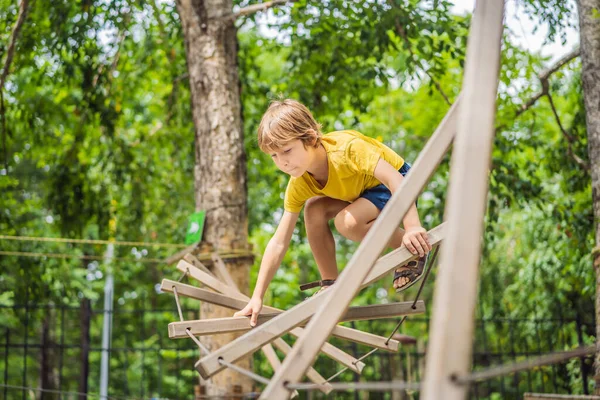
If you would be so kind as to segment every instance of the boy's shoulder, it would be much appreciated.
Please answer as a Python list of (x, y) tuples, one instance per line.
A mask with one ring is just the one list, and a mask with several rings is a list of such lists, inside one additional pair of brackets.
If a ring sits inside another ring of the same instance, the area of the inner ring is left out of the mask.
[(323, 135), (323, 141), (327, 146), (329, 150), (344, 150), (351, 143), (357, 139), (367, 139), (364, 135), (357, 131), (351, 130), (342, 130), (336, 131), (329, 132)]
[(351, 140), (355, 138), (361, 138), (365, 136), (361, 133), (357, 131), (353, 130), (340, 130), (338, 131), (332, 131), (324, 134), (323, 136), (324, 138), (335, 139), (342, 139)]

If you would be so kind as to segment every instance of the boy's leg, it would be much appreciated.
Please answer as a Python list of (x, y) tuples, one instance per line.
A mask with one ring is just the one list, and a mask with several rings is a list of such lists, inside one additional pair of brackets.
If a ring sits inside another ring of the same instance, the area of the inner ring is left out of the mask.
[[(364, 198), (359, 198), (354, 202), (341, 210), (335, 218), (335, 226), (339, 233), (345, 237), (353, 241), (360, 242), (366, 235), (381, 211), (370, 201)], [(404, 229), (398, 228), (394, 233), (392, 237), (388, 243), (388, 247), (395, 249), (403, 246), (402, 238), (404, 234)], [(409, 282), (408, 278), (400, 277), (393, 282), (394, 288), (400, 287)], [(406, 268), (399, 267), (397, 271), (401, 271)]]
[[(335, 216), (335, 224), (336, 228), (341, 235), (355, 242), (360, 242), (366, 235), (380, 213), (380, 210), (370, 201), (364, 198), (360, 198), (343, 209)], [(388, 243), (388, 247), (395, 249), (403, 245), (402, 240), (404, 232), (400, 227), (394, 233)]]
[(348, 202), (327, 197), (315, 197), (308, 200), (304, 209), (304, 215), (307, 237), (322, 279), (337, 279), (338, 273), (335, 250), (335, 242), (329, 225), (329, 221), (337, 216), (341, 210), (348, 206)]

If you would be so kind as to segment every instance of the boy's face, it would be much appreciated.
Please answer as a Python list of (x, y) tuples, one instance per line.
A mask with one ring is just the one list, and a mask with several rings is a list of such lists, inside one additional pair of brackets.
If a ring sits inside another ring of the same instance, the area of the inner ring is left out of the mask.
[(278, 168), (282, 171), (294, 177), (300, 177), (307, 171), (311, 163), (313, 156), (312, 147), (305, 147), (302, 141), (297, 139), (290, 142), (278, 149), (274, 150), (269, 153)]

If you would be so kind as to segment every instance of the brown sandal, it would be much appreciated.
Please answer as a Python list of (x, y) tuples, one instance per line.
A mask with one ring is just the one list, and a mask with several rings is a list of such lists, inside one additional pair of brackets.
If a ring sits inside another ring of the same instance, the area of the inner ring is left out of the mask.
[(311, 297), (316, 295), (320, 293), (334, 284), (336, 280), (334, 279), (331, 280), (327, 279), (329, 280), (324, 280), (316, 281), (300, 285), (300, 290), (303, 291), (313, 288), (317, 287), (321, 288), (314, 293), (313, 293)]
[[(415, 260), (410, 261), (402, 266), (395, 270), (394, 275), (393, 282), (400, 278), (408, 278), (408, 282), (401, 286), (396, 289), (396, 294), (400, 292), (407, 289), (412, 286), (421, 279), (429, 254)], [(398, 270), (402, 268), (406, 268), (408, 269)]]

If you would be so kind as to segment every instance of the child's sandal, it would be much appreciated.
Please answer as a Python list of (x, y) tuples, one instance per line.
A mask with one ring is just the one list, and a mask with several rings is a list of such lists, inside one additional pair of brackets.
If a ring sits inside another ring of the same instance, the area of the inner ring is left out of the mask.
[(335, 283), (335, 279), (331, 279), (333, 280), (324, 280), (316, 281), (300, 285), (300, 291), (304, 291), (312, 288), (319, 287), (321, 288), (315, 292), (311, 297), (316, 295), (320, 293)]
[[(413, 260), (395, 270), (393, 282), (400, 278), (406, 278), (409, 280), (405, 284), (395, 289), (397, 293), (407, 289), (412, 286), (420, 280), (423, 275), (423, 272), (428, 259), (428, 254), (416, 260)], [(405, 269), (399, 270), (402, 268), (407, 268)]]

